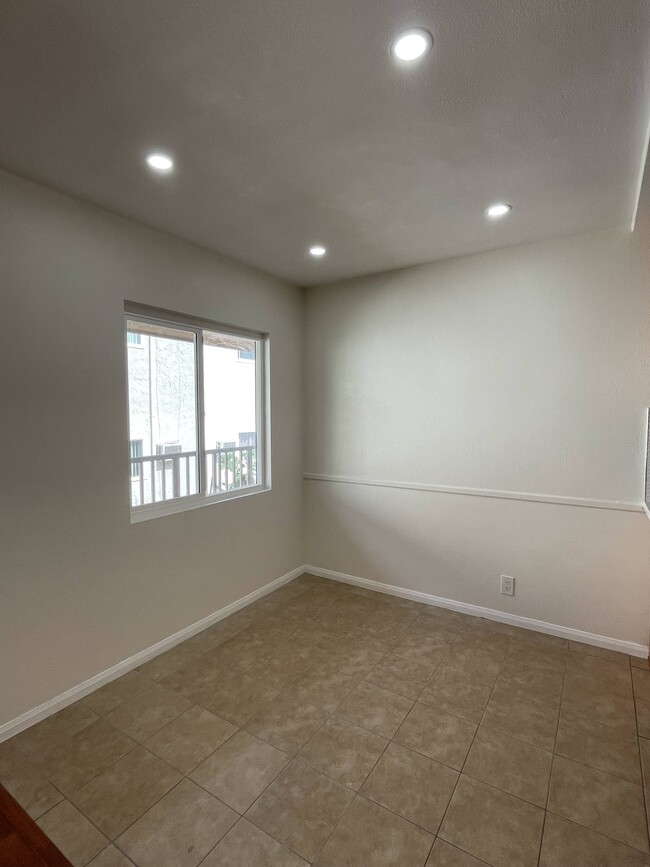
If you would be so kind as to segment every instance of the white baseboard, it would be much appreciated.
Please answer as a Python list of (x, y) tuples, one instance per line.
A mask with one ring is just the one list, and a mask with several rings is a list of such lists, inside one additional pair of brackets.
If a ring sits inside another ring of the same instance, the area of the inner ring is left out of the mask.
[(303, 565), (215, 612), (57, 696), (9, 721), (0, 726), (0, 743), (6, 740), (146, 662), (305, 573), (311, 573), (318, 576), (383, 593), (504, 623), (643, 658), (648, 658), (648, 646), (604, 636), (450, 599), (310, 565)]
[(96, 675), (0, 726), (0, 743), (82, 698), (98, 688), (112, 681), (173, 647), (301, 575), (306, 571), (305, 567), (299, 567), (217, 611)]
[(306, 565), (303, 571), (322, 577), (415, 601), (460, 612), (551, 635), (647, 659), (649, 650), (647, 646), (567, 627), (497, 610), (416, 591), (310, 565)]

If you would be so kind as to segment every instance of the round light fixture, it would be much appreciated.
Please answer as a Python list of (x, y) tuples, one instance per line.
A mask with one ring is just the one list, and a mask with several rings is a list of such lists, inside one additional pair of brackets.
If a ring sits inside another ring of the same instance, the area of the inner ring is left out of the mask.
[(401, 61), (409, 63), (417, 60), (421, 58), (431, 49), (433, 42), (433, 36), (427, 31), (420, 28), (414, 28), (401, 33), (396, 37), (391, 46), (391, 50), (394, 57)]
[(151, 169), (158, 172), (163, 173), (171, 171), (174, 165), (173, 159), (167, 154), (160, 152), (152, 152), (146, 156), (146, 162)]
[(498, 203), (489, 207), (486, 212), (488, 217), (493, 219), (500, 218), (504, 216), (509, 213), (512, 209), (512, 205), (504, 203)]
[(309, 248), (309, 254), (315, 258), (319, 258), (325, 255), (327, 251), (326, 247), (319, 245), (314, 245)]

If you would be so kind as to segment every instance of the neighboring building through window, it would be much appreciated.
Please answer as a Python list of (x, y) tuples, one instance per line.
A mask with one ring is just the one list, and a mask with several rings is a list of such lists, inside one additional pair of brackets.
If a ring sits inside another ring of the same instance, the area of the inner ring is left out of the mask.
[[(182, 317), (177, 321), (126, 313), (128, 360), (131, 500), (132, 518), (138, 520), (252, 492), (266, 488), (264, 444), (266, 440), (264, 430), (264, 336), (194, 324)], [(241, 353), (245, 353), (249, 364), (238, 364)]]
[(256, 434), (254, 430), (249, 432), (239, 432), (239, 446), (256, 446)]

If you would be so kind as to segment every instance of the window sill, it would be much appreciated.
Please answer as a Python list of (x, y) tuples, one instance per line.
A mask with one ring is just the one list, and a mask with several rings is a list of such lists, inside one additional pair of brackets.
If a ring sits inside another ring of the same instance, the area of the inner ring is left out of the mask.
[(271, 485), (259, 485), (244, 489), (237, 490), (213, 496), (196, 495), (175, 500), (171, 500), (130, 510), (130, 523), (134, 524), (149, 520), (196, 509), (220, 503), (252, 496), (258, 494), (271, 491)]

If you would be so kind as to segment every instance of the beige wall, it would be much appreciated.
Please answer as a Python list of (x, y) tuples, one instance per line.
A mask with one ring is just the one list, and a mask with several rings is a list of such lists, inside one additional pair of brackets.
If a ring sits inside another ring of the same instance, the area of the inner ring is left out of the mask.
[[(645, 227), (634, 233), (615, 231), (498, 251), (308, 290), (306, 304), (306, 471), (313, 474), (641, 503), (643, 482), (645, 408), (650, 404), (650, 274)], [(307, 480), (307, 559), (312, 565), (647, 645), (650, 602), (650, 522), (640, 513)], [(515, 598), (499, 595), (499, 574), (516, 577)]]
[[(0, 172), (1, 414), (0, 430), (1, 472), (0, 725), (295, 568), (303, 561), (301, 526), (302, 419), (300, 402), (302, 301), (300, 290), (258, 272)], [(129, 522), (128, 483), (124, 473), (127, 433), (122, 308), (126, 299), (271, 333), (273, 491), (134, 525)]]

